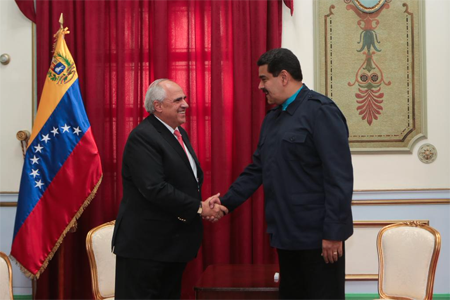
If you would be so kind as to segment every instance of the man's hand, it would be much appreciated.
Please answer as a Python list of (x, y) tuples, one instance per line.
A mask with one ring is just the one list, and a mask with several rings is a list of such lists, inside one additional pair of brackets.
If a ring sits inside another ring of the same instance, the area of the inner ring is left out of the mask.
[(226, 214), (228, 213), (228, 209), (220, 204), (220, 198), (219, 200), (220, 193), (217, 194), (212, 196), (202, 202), (202, 217), (207, 220), (212, 222), (216, 222)]
[(343, 256), (343, 245), (342, 241), (338, 241), (326, 240), (324, 239), (322, 242), (322, 255), (326, 263), (332, 263), (337, 262), (338, 258)]
[[(206, 201), (209, 201), (209, 205), (211, 209), (213, 209), (215, 205), (215, 204), (219, 204), (220, 206), (221, 202), (219, 197), (220, 195), (220, 193), (217, 194), (207, 199)], [(228, 214), (228, 211), (227, 212)]]

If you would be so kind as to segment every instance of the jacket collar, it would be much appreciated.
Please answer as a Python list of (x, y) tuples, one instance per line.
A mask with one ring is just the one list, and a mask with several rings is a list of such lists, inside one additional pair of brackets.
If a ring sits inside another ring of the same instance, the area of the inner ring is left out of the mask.
[(306, 98), (309, 93), (310, 89), (304, 84), (303, 83), (303, 87), (299, 93), (294, 101), (287, 107), (286, 112), (290, 114), (291, 115), (293, 115), (297, 109), (303, 102)]

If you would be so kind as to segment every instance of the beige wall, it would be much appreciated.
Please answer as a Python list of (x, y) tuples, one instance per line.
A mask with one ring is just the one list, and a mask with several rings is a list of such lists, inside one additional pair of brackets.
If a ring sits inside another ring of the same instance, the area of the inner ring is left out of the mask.
[[(3, 206), (5, 202), (16, 202), (20, 181), (23, 163), (22, 149), (20, 143), (15, 137), (18, 130), (27, 130), (31, 132), (32, 120), (32, 31), (32, 22), (25, 18), (18, 8), (14, 0), (0, 0), (0, 54), (6, 53), (10, 55), (12, 61), (7, 65), (0, 65), (0, 205), (0, 250), (8, 255), (10, 254), (16, 208), (8, 206)], [(30, 279), (26, 278), (15, 263), (13, 263), (13, 282), (15, 295), (31, 295), (32, 291)]]
[(23, 162), (22, 150), (19, 142), (16, 138), (17, 131), (25, 129), (31, 132), (32, 96), (32, 22), (24, 17), (13, 0), (0, 0), (0, 54), (6, 53), (10, 55), (12, 61), (7, 65), (0, 65), (0, 192), (18, 192)]
[[(427, 139), (422, 139), (414, 145), (412, 154), (384, 154), (380, 155), (368, 154), (354, 154), (353, 159), (356, 190), (415, 189), (444, 188), (450, 188), (450, 95), (448, 91), (448, 74), (450, 67), (450, 38), (448, 34), (450, 30), (450, 0), (425, 0), (426, 59), (427, 93), (427, 105), (428, 135)], [(314, 23), (313, 12), (314, 0), (294, 0), (294, 15), (290, 17), (288, 9), (284, 7), (283, 16), (283, 33), (282, 46), (292, 50), (300, 59), (304, 76), (304, 81), (310, 88), (314, 88)], [(427, 142), (435, 146), (438, 152), (438, 157), (436, 161), (430, 164), (424, 164), (418, 159), (417, 154), (419, 147)]]

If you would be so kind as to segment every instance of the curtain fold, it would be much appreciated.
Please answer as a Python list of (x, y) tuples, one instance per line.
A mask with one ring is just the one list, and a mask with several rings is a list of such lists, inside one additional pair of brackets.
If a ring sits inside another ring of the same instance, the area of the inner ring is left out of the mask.
[(36, 21), (36, 14), (34, 4), (34, 0), (15, 0), (17, 5), (23, 14), (30, 20), (35, 23)]
[(294, 7), (293, 0), (283, 0), (285, 5), (290, 9), (291, 16), (293, 15)]
[[(180, 84), (186, 92), (189, 105), (187, 121), (183, 126), (187, 131), (202, 166), (205, 177), (202, 193), (204, 199), (217, 192), (225, 193), (230, 185), (248, 164), (257, 145), (261, 123), (268, 108), (263, 93), (257, 89), (259, 81), (256, 62), (260, 55), (269, 49), (281, 46), (281, 0), (203, 0), (145, 1), (109, 0), (37, 0), (36, 6), (37, 54), (37, 83), (39, 96), (50, 63), (53, 35), (59, 27), (59, 16), (63, 12), (65, 23), (71, 33), (65, 36), (78, 70), (81, 91), (102, 161), (104, 178), (96, 196), (79, 220), (77, 232), (67, 235), (62, 246), (38, 281), (36, 299), (93, 299), (88, 261), (85, 248), (85, 238), (88, 231), (99, 224), (115, 219), (122, 194), (121, 167), (123, 148), (130, 131), (147, 116), (143, 106), (146, 88), (156, 78), (169, 78)], [(263, 194), (260, 188), (253, 197), (234, 212), (215, 224), (205, 222), (204, 241), (197, 258), (188, 264), (183, 280), (182, 298), (194, 298), (193, 288), (206, 266), (218, 263), (248, 264), (276, 263), (276, 252), (270, 247), (265, 225)]]

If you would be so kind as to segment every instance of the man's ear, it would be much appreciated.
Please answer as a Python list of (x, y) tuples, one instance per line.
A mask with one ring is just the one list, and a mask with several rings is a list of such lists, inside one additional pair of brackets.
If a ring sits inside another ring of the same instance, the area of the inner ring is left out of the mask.
[(279, 76), (281, 76), (282, 81), (283, 85), (286, 85), (288, 83), (289, 79), (289, 73), (285, 70), (283, 70), (281, 71)]
[(153, 104), (153, 105), (155, 109), (155, 111), (160, 112), (162, 112), (162, 102), (155, 100)]

